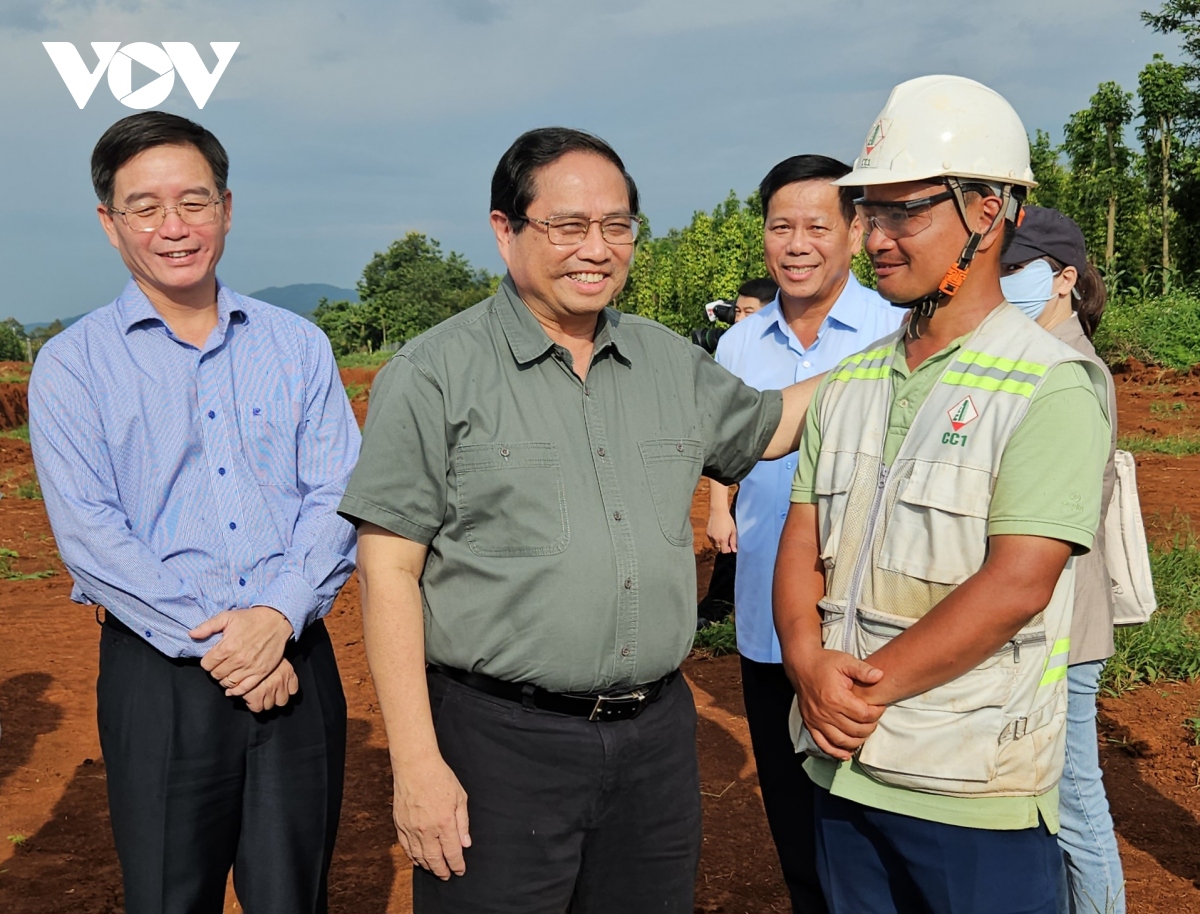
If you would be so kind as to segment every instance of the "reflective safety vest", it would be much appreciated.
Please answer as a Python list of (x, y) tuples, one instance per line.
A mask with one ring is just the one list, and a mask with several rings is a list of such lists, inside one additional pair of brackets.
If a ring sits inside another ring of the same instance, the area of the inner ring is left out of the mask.
[[(890, 363), (902, 341), (903, 329), (846, 360), (832, 371), (817, 408), (822, 440), (814, 480), (827, 594), (821, 602), (824, 645), (865, 659), (902, 632), (981, 568), (987, 552), (989, 506), (1005, 448), (1052, 367), (1076, 360), (1088, 369), (1101, 404), (1107, 404), (1102, 372), (1007, 303), (992, 311), (952, 358), (918, 412), (890, 468), (882, 463), (892, 394)], [(1067, 658), (1074, 591), (1074, 559), (1069, 559), (1048, 606), (992, 657), (950, 682), (889, 706), (856, 756), (864, 772), (883, 783), (935, 794), (964, 797), (1041, 795), (1058, 783), (1063, 764)], [(792, 734), (798, 750), (820, 755), (792, 704)]]

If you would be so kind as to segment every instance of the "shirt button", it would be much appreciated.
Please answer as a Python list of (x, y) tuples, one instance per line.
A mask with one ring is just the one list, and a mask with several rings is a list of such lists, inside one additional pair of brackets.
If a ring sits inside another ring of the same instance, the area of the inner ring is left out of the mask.
[(510, 450), (506, 447), (502, 447), (499, 452), (503, 458), (508, 458), (510, 455)]
[(786, 519), (787, 513), (785, 512), (781, 512), (780, 515), (781, 519)]
[(219, 467), (217, 472), (221, 475), (225, 475), (226, 471), (227, 470), (223, 467)]
[(613, 517), (615, 521), (621, 521), (623, 516), (622, 512), (618, 511), (613, 512)]
[(681, 454), (684, 450), (684, 446), (682, 442), (681, 442), (677, 444), (677, 449)]
[(235, 522), (229, 522), (228, 526), (230, 530), (235, 530), (237, 526)]
[(628, 645), (621, 648), (621, 656), (626, 657), (631, 653), (631, 649)]
[(785, 464), (786, 469), (791, 470), (793, 469), (793, 465), (790, 461)]
[(596, 450), (599, 457), (605, 457), (606, 451), (604, 447), (600, 447)]
[(633, 583), (631, 578), (626, 578), (624, 582), (624, 588), (628, 590), (632, 589)]
[(213, 410), (209, 410), (207, 414), (209, 419), (214, 419), (215, 417), (215, 413)]
[(907, 408), (909, 404), (907, 399), (902, 399), (897, 401), (897, 405), (901, 408)]
[(585, 388), (584, 392), (586, 397), (590, 397), (590, 387), (585, 387)]
[(240, 586), (245, 586), (246, 582), (244, 578), (239, 578), (238, 582)]
[(804, 368), (810, 368), (812, 364), (808, 361), (804, 361), (802, 364)]

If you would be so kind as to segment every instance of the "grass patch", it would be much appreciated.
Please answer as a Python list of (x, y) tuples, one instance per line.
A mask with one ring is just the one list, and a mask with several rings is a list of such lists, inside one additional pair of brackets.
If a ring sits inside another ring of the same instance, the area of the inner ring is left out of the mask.
[(337, 358), (337, 364), (339, 368), (369, 368), (381, 366), (394, 355), (394, 351), (377, 351), (373, 353), (350, 353)]
[(1154, 453), (1175, 456), (1184, 456), (1200, 453), (1200, 435), (1173, 435), (1159, 436), (1137, 435), (1119, 438), (1117, 447), (1135, 454), (1140, 453)]
[(359, 383), (353, 383), (346, 386), (346, 395), (349, 400), (353, 400), (368, 390), (368, 385)]
[(1184, 370), (1200, 362), (1200, 297), (1185, 291), (1175, 291), (1162, 296), (1143, 298), (1117, 298), (1110, 301), (1094, 339), (1096, 351), (1112, 365), (1129, 358), (1134, 358), (1148, 364)]
[(27, 842), (27, 838), (24, 834), (11, 834), (7, 836), (7, 840), (16, 847), (21, 847)]
[(1195, 537), (1189, 533), (1185, 536), (1176, 536), (1169, 548), (1151, 547), (1151, 566), (1159, 608), (1146, 624), (1118, 628), (1115, 633), (1115, 653), (1105, 666), (1101, 687), (1108, 695), (1116, 695), (1145, 684), (1167, 681), (1191, 680), (1200, 675), (1200, 631), (1196, 614), (1200, 607), (1200, 554)]
[(0, 437), (20, 440), (27, 443), (30, 441), (30, 436), (28, 422), (16, 428), (0, 431)]
[(57, 573), (51, 569), (29, 573), (24, 573), (14, 570), (11, 565), (11, 559), (20, 558), (19, 553), (10, 549), (0, 548), (0, 580), (16, 581), (44, 579)]
[(733, 614), (724, 620), (709, 624), (698, 630), (694, 638), (693, 649), (709, 656), (719, 656), (736, 652), (737, 648), (736, 633)]
[(25, 483), (19, 485), (16, 490), (16, 497), (20, 498), (38, 500), (43, 500), (43, 495), (38, 482), (35, 478), (35, 480)]

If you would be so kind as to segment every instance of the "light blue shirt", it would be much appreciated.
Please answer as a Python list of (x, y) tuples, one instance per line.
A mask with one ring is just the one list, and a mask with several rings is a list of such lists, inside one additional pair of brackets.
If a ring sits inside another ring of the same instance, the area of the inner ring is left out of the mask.
[[(773, 302), (734, 325), (721, 337), (715, 355), (717, 362), (757, 390), (780, 389), (831, 369), (845, 357), (868, 347), (872, 342), (896, 330), (905, 312), (882, 299), (875, 291), (864, 288), (851, 273), (842, 292), (822, 324), (813, 345), (805, 349), (783, 317), (778, 295)], [(781, 663), (781, 653), (772, 618), (772, 583), (778, 543), (789, 507), (797, 456), (792, 454), (778, 460), (761, 461), (740, 484), (735, 512), (738, 548), (735, 584), (736, 629), (739, 652), (750, 660), (766, 663)]]
[(355, 532), (335, 511), (359, 453), (360, 436), (326, 337), (315, 325), (293, 314), (218, 286), (218, 323), (201, 350), (175, 336), (132, 280), (116, 301), (93, 312), (47, 342), (38, 355), (29, 384), (30, 434), (34, 459), (59, 552), (74, 580), (73, 601), (100, 604), (168, 657), (201, 657), (221, 636), (197, 643), (187, 631), (224, 610), (262, 604), (277, 609), (289, 619), (296, 635), (326, 613), (353, 568)]

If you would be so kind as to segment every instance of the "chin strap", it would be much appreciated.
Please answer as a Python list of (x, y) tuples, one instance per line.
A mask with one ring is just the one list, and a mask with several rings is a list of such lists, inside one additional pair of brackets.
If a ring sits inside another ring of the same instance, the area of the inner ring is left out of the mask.
[(953, 195), (960, 216), (969, 233), (969, 237), (955, 265), (949, 268), (935, 291), (919, 299), (904, 303), (893, 303), (898, 307), (911, 309), (906, 334), (909, 339), (921, 339), (920, 323), (921, 319), (931, 319), (939, 308), (950, 301), (967, 279), (972, 262), (984, 237), (1007, 219), (1019, 223), (1021, 201), (1013, 193), (1013, 185), (1004, 185), (1000, 193), (1003, 206), (989, 227), (983, 232), (973, 231), (968, 220), (966, 198), (960, 178), (947, 177), (944, 182)]

